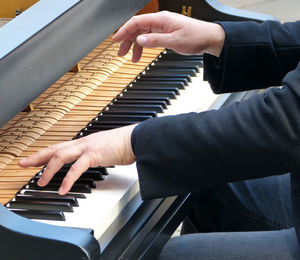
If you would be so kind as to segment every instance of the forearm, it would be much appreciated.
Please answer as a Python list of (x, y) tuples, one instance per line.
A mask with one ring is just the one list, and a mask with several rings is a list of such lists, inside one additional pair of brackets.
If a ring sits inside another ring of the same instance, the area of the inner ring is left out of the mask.
[(134, 152), (136, 156), (142, 194), (144, 198), (148, 198), (173, 195), (205, 189), (223, 183), (284, 173), (299, 168), (300, 144), (300, 131), (299, 127), (300, 99), (300, 66), (298, 71), (294, 71), (286, 83), (287, 86), (281, 89), (271, 89), (266, 93), (254, 97), (246, 101), (234, 104), (221, 110), (204, 112), (199, 114), (195, 113), (164, 118), (160, 118), (144, 122), (134, 130), (133, 138)]

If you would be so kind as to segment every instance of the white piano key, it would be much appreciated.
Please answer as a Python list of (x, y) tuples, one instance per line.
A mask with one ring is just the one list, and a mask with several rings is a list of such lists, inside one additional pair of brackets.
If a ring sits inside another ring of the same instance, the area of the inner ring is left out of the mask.
[[(90, 228), (94, 230), (94, 236), (99, 240), (101, 248), (104, 248), (107, 243), (111, 240), (118, 230), (118, 228), (109, 232), (106, 232), (120, 213), (124, 214), (124, 221), (132, 215), (137, 207), (141, 204), (141, 200), (139, 196), (139, 187), (137, 173), (135, 164), (128, 166), (117, 166), (114, 168), (108, 168), (109, 175), (102, 181), (97, 181), (97, 188), (93, 189), (91, 194), (86, 194), (87, 199), (78, 199), (79, 203), (79, 207), (74, 207), (74, 213), (65, 213), (66, 221), (55, 221), (33, 220), (56, 225), (73, 227)], [(208, 83), (202, 80), (203, 75), (201, 70), (197, 77), (194, 77), (185, 90), (180, 90), (180, 94), (163, 113), (158, 116), (173, 115), (195, 111), (193, 112), (199, 112), (207, 110), (211, 108), (219, 107), (228, 97), (228, 95), (216, 95), (212, 92)], [(118, 226), (121, 227), (122, 223)]]
[(35, 220), (40, 222), (62, 226), (76, 227), (81, 228), (89, 228), (94, 230), (94, 236), (101, 241), (101, 237), (108, 228), (113, 222), (128, 203), (130, 203), (139, 192), (139, 188), (137, 174), (135, 164), (127, 166), (117, 166), (113, 168), (108, 168), (109, 175), (102, 181), (96, 181), (96, 188), (92, 189), (92, 194), (85, 194), (86, 199), (78, 199), (79, 206), (73, 208), (74, 212), (71, 213), (65, 212), (66, 221)]

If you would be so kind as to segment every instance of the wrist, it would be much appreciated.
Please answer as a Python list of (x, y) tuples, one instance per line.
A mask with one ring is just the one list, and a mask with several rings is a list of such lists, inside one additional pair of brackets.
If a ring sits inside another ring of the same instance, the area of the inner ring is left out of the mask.
[(224, 45), (225, 37), (225, 32), (222, 26), (216, 23), (211, 23), (211, 30), (210, 30), (212, 34), (211, 33), (210, 41), (207, 48), (206, 48), (205, 52), (208, 53), (217, 57), (219, 57), (222, 51)]
[(132, 140), (132, 136), (134, 128), (138, 125), (136, 124), (132, 125), (130, 125), (126, 127), (126, 134), (125, 143), (124, 147), (126, 147), (126, 153), (129, 159), (130, 160), (135, 161), (136, 158), (133, 149)]

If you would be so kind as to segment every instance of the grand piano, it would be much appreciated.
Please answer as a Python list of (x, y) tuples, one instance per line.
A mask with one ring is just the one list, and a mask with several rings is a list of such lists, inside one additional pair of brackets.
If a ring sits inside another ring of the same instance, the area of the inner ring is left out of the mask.
[[(0, 245), (1, 259), (152, 259), (156, 256), (188, 212), (191, 201), (190, 194), (146, 201), (141, 201), (135, 165), (90, 168), (66, 196), (58, 196), (57, 187), (70, 166), (65, 165), (46, 188), (40, 188), (35, 184), (44, 169), (22, 169), (18, 167), (18, 160), (44, 147), (54, 143), (84, 136), (91, 133), (142, 121), (152, 117), (174, 114), (182, 112), (216, 109), (255, 95), (253, 91), (216, 96), (211, 92), (208, 84), (202, 80), (202, 56), (180, 56), (170, 50), (156, 49), (146, 50), (139, 64), (131, 64), (130, 54), (122, 58), (116, 56), (118, 45), (111, 42), (111, 35), (115, 30), (147, 4), (148, 0), (66, 0), (14, 1), (0, 1), (1, 26), (0, 31), (0, 117), (0, 202)], [(267, 15), (254, 13), (227, 7), (214, 0), (180, 1), (162, 0), (150, 2), (142, 11), (171, 10), (209, 21), (224, 20), (248, 20), (261, 21), (274, 18)]]

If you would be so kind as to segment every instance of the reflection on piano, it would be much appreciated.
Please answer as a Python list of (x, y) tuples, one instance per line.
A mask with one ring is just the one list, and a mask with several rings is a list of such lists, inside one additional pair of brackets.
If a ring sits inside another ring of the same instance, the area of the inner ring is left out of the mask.
[[(254, 94), (249, 92), (218, 96), (212, 93), (207, 83), (202, 81), (202, 56), (180, 56), (169, 50), (157, 49), (146, 49), (139, 64), (132, 64), (130, 53), (124, 57), (117, 57), (118, 44), (111, 42), (110, 34), (145, 5), (147, 1), (134, 0), (126, 1), (71, 0), (65, 1), (41, 0), (25, 11), (21, 8), (13, 9), (10, 15), (22, 13), (9, 22), (6, 17), (0, 20), (3, 25), (0, 29), (0, 57), (0, 103), (5, 109), (0, 111), (0, 201), (4, 206), (0, 206), (0, 238), (1, 258), (6, 259), (107, 259), (153, 259), (184, 217), (188, 208), (190, 199), (189, 195), (146, 201), (141, 201), (135, 166), (97, 167), (86, 171), (66, 196), (59, 196), (56, 191), (70, 165), (65, 165), (46, 188), (37, 187), (36, 183), (44, 169), (19, 169), (18, 160), (54, 143), (84, 136), (95, 132), (139, 122), (158, 116), (211, 109), (215, 109)], [(220, 20), (213, 6), (218, 2), (202, 0), (195, 4), (206, 7), (205, 15), (213, 14), (206, 20)], [(30, 102), (33, 107), (33, 111), (21, 112)], [(232, 20), (233, 15), (222, 13), (222, 19)], [(158, 2), (152, 1), (147, 7), (158, 7)], [(251, 19), (262, 20), (259, 16), (251, 14)], [(80, 61), (77, 71), (70, 70)], [(161, 0), (162, 6), (170, 3)], [(199, 10), (196, 5), (192, 10)], [(174, 9), (179, 3), (174, 3)]]

